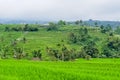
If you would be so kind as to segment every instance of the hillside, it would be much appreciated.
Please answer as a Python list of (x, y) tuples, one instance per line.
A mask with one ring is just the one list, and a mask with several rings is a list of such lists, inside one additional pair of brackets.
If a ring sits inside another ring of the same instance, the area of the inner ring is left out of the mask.
[(116, 57), (120, 57), (120, 38), (119, 34), (116, 34), (115, 30), (105, 27), (101, 28), (102, 27), (93, 27), (87, 26), (75, 25), (63, 24), (65, 23), (61, 21), (57, 23), (59, 24), (51, 23), (49, 25), (31, 24), (26, 24), (28, 25), (22, 24), (1, 24), (0, 27), (0, 36), (1, 58), (8, 58), (29, 59), (38, 58), (38, 56), (40, 60), (70, 60), (80, 58), (91, 58), (89, 57), (95, 58)]

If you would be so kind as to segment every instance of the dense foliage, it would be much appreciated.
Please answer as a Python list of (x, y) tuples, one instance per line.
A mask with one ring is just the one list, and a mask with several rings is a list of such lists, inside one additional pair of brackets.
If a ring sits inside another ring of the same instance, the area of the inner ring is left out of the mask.
[(17, 27), (13, 27), (11, 28), (8, 26), (5, 27), (5, 31), (9, 31), (7, 32), (12, 31), (38, 31), (38, 28), (36, 27), (32, 27), (27, 24), (26, 24), (23, 26)]

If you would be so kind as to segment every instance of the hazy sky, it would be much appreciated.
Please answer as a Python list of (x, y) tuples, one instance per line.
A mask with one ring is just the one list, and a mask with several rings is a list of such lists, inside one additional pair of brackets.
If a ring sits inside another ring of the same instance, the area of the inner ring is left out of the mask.
[(120, 22), (120, 0), (0, 0), (0, 18), (20, 19), (24, 19), (47, 20), (61, 20), (59, 19), (68, 20), (74, 20), (81, 19), (85, 20), (89, 19), (104, 20), (119, 20)]

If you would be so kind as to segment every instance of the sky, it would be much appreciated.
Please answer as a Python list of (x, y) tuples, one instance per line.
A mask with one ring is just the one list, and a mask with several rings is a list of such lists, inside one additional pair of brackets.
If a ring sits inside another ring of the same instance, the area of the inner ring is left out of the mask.
[(86, 20), (90, 19), (99, 20), (107, 20), (112, 21), (110, 20), (120, 21), (120, 0), (0, 0), (0, 18), (15, 19), (24, 19), (41, 20), (81, 20), (79, 19)]

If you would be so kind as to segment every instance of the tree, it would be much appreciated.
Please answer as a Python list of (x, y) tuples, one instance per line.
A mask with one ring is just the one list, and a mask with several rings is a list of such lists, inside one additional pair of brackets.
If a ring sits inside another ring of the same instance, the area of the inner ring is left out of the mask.
[(94, 58), (98, 57), (99, 55), (99, 50), (94, 46), (96, 45), (95, 42), (91, 41), (87, 44), (88, 45), (83, 46), (82, 50), (85, 54), (90, 56)]
[(57, 24), (61, 26), (66, 25), (66, 22), (62, 20), (60, 20), (60, 22), (59, 20)]
[(100, 27), (102, 31), (104, 29), (104, 25), (102, 25)]
[(68, 49), (68, 47), (67, 47), (63, 44), (64, 45), (60, 45), (59, 48), (60, 49), (55, 49), (47, 47), (46, 50), (46, 51), (51, 59), (52, 60), (60, 60), (64, 61), (75, 60), (73, 59), (77, 58), (75, 51), (75, 49)]
[(114, 36), (114, 34), (115, 33), (111, 32), (110, 31), (109, 36)]
[(77, 38), (77, 42), (80, 43), (86, 42), (89, 38), (90, 36), (89, 37), (87, 28), (80, 28), (78, 34)]
[(70, 49), (64, 45), (62, 45), (61, 52), (63, 54), (60, 55), (60, 59), (64, 61), (68, 61), (73, 60), (77, 58), (76, 50), (74, 49)]
[(106, 30), (109, 32), (113, 29), (112, 28), (110, 24), (107, 24)]
[(98, 23), (96, 22), (94, 23), (95, 27), (98, 27)]
[(85, 44), (83, 43), (87, 42), (90, 37), (88, 34), (88, 29), (86, 28), (80, 28), (78, 32), (76, 34), (72, 32), (68, 35), (68, 38), (69, 42), (74, 43), (81, 44)]
[(83, 21), (82, 20), (79, 20), (75, 21), (76, 26), (77, 25), (79, 25), (83, 26)]
[(59, 50), (47, 47), (46, 46), (46, 51), (48, 55), (51, 59), (52, 60), (59, 60), (60, 59), (60, 55)]
[(112, 38), (108, 40), (107, 43), (107, 47), (112, 50), (120, 51), (120, 39), (118, 38)]
[(80, 25), (83, 26), (84, 26), (83, 22), (84, 21), (80, 20)]
[(110, 25), (109, 23), (106, 27), (102, 25), (101, 25), (100, 29), (101, 27), (101, 32), (104, 33), (111, 32), (112, 30), (111, 26)]
[(51, 22), (49, 22), (49, 26), (47, 27), (47, 31), (54, 31), (58, 30), (57, 25), (55, 23)]
[(115, 33), (118, 34), (120, 34), (120, 26), (117, 26), (116, 30), (115, 28)]
[(10, 28), (9, 27), (5, 27), (5, 31), (10, 31)]
[(70, 42), (75, 43), (77, 42), (77, 38), (75, 34), (71, 32), (68, 37)]
[(79, 25), (80, 23), (80, 21), (78, 20), (74, 22), (76, 23), (74, 24)]
[(103, 54), (107, 57), (112, 57), (113, 55), (111, 51), (106, 47), (105, 47), (101, 50), (103, 50), (102, 53)]
[(120, 38), (115, 37), (111, 36), (109, 36), (111, 37), (107, 39), (106, 42), (103, 43), (105, 43), (102, 50), (102, 54), (103, 54), (107, 57), (118, 57), (120, 53)]
[(82, 35), (88, 35), (88, 29), (86, 28), (80, 28), (79, 30), (79, 34)]
[(23, 29), (23, 31), (29, 31), (29, 25), (27, 24), (26, 23)]

